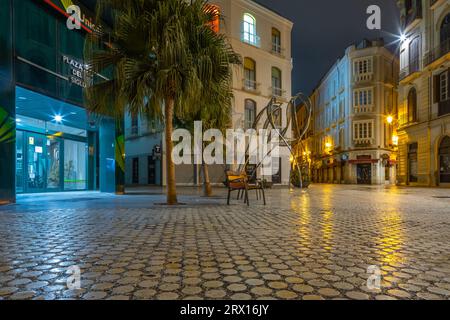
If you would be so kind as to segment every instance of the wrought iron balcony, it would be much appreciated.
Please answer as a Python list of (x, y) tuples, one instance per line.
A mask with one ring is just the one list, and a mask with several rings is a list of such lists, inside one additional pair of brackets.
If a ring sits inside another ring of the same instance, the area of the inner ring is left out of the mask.
[(243, 90), (246, 91), (254, 93), (259, 93), (260, 91), (260, 84), (253, 80), (247, 79), (243, 79)]
[(426, 66), (432, 63), (445, 55), (450, 52), (450, 39), (447, 39), (441, 43), (436, 47), (430, 51), (425, 54), (424, 59), (424, 65)]

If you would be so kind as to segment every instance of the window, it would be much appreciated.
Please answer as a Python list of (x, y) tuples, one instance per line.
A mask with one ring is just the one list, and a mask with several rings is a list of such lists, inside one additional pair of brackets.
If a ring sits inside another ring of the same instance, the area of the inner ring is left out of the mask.
[(339, 115), (340, 119), (344, 119), (345, 117), (345, 100), (343, 99), (341, 99), (339, 105)]
[(438, 104), (438, 116), (442, 116), (450, 113), (450, 95), (449, 74), (448, 70), (443, 72), (438, 75), (434, 76), (434, 102)]
[(281, 54), (281, 34), (279, 30), (275, 28), (272, 28), (272, 52), (274, 53)]
[(448, 72), (444, 72), (439, 75), (439, 87), (440, 97), (440, 101), (444, 101), (448, 100)]
[(413, 143), (409, 145), (408, 150), (408, 171), (409, 182), (418, 182), (418, 143)]
[(354, 74), (356, 75), (360, 75), (365, 74), (372, 73), (373, 67), (373, 63), (371, 58), (365, 58), (367, 59), (358, 60), (354, 62)]
[(247, 13), (245, 13), (243, 18), (242, 29), (242, 41), (243, 41), (252, 45), (259, 45), (259, 38), (256, 33), (256, 22), (255, 18), (251, 15)]
[(246, 90), (256, 90), (257, 86), (256, 79), (256, 64), (254, 60), (249, 58), (245, 58), (244, 61), (244, 86)]
[(246, 130), (252, 128), (253, 125), (256, 117), (256, 102), (252, 100), (248, 99), (246, 99), (245, 102), (245, 128)]
[(282, 96), (282, 83), (281, 70), (275, 67), (272, 67), (272, 94), (275, 96)]
[(339, 131), (339, 145), (343, 150), (345, 146), (345, 135), (344, 135), (345, 133), (344, 128), (341, 128)]
[(272, 116), (273, 123), (274, 121), (275, 128), (280, 129), (282, 126), (282, 109), (278, 107), (274, 107), (274, 109), (271, 109)]
[(421, 38), (417, 37), (412, 40), (411, 41), (409, 45), (409, 74), (419, 71), (420, 65), (420, 53), (419, 55), (420, 49), (420, 39)]
[(444, 19), (441, 25), (440, 32), (440, 38), (441, 50), (443, 50), (442, 54), (446, 53), (450, 51), (450, 14), (448, 14)]
[(417, 119), (417, 95), (416, 90), (415, 88), (411, 88), (408, 94), (408, 99), (407, 104), (408, 110), (408, 122), (411, 123), (416, 121)]
[(359, 143), (366, 142), (372, 140), (374, 137), (374, 121), (372, 120), (366, 120), (362, 121), (355, 121), (354, 124), (354, 140)]
[(133, 158), (132, 163), (132, 183), (135, 184), (139, 184), (139, 158)]
[(205, 12), (211, 17), (210, 20), (210, 24), (211, 28), (214, 32), (219, 33), (220, 29), (220, 9), (218, 6), (210, 4), (206, 4), (205, 7)]
[(131, 135), (138, 135), (138, 130), (139, 132), (138, 127), (139, 129), (138, 124), (138, 116), (134, 115), (133, 115), (131, 119)]
[(372, 106), (373, 104), (373, 89), (371, 88), (367, 88), (365, 89), (359, 89), (354, 91), (354, 107), (365, 107)]

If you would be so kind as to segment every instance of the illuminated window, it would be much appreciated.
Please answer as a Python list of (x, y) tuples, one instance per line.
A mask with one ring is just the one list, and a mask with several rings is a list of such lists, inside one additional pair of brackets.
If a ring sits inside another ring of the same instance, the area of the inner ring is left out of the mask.
[(362, 121), (355, 121), (353, 125), (354, 132), (353, 137), (356, 142), (358, 142), (370, 140), (374, 138), (374, 121), (372, 120), (364, 120)]
[(245, 89), (250, 90), (256, 90), (257, 86), (256, 79), (256, 64), (254, 60), (250, 58), (245, 58), (244, 61), (244, 83)]
[(218, 6), (210, 4), (206, 4), (205, 7), (205, 11), (209, 16), (210, 14), (210, 23), (211, 27), (214, 32), (219, 33), (220, 31), (220, 9)]
[(259, 45), (259, 38), (256, 33), (256, 22), (255, 18), (251, 15), (246, 13), (243, 18), (242, 29), (242, 41), (254, 45)]

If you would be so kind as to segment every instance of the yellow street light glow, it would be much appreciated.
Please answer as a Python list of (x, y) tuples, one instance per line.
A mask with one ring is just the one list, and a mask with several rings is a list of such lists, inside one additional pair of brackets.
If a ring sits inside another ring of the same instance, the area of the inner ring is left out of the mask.
[(397, 135), (393, 135), (392, 139), (393, 145), (398, 146), (399, 141), (399, 137)]
[(388, 124), (392, 124), (394, 120), (393, 116), (388, 116), (387, 119)]

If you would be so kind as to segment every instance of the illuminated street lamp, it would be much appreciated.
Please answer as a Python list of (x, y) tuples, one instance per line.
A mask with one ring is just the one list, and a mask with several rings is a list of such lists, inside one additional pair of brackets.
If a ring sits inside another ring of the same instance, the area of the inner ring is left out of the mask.
[(387, 120), (388, 124), (392, 124), (394, 121), (394, 120), (393, 116), (389, 115), (387, 118)]

